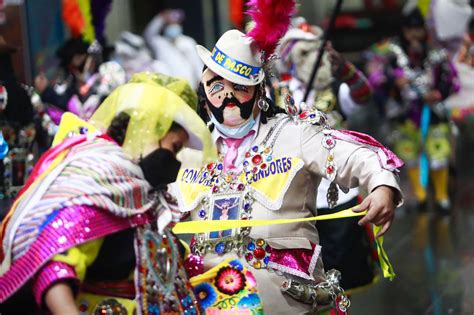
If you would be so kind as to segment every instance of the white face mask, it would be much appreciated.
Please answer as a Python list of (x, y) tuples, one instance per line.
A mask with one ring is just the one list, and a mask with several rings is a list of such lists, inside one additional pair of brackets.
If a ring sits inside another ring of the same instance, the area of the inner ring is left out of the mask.
[(182, 26), (179, 24), (175, 23), (167, 26), (164, 31), (164, 36), (165, 36), (173, 40), (182, 35), (183, 33)]
[(211, 112), (210, 114), (210, 119), (217, 129), (226, 136), (232, 138), (241, 138), (247, 135), (254, 126), (256, 122), (252, 114), (248, 120), (243, 124), (240, 126), (236, 128), (230, 128), (219, 123), (212, 114)]

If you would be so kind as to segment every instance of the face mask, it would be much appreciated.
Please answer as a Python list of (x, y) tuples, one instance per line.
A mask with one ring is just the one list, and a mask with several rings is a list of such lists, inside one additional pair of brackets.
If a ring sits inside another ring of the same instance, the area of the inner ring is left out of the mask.
[(206, 95), (206, 99), (208, 107), (212, 114), (219, 123), (220, 124), (224, 124), (224, 111), (227, 106), (231, 104), (237, 106), (240, 110), (240, 118), (244, 121), (250, 118), (252, 115), (257, 95), (257, 91), (256, 90), (251, 99), (246, 102), (241, 103), (235, 96), (229, 97), (231, 98), (226, 97), (222, 102), (221, 107), (215, 107), (209, 100)]
[(241, 138), (247, 135), (253, 127), (254, 126), (256, 122), (252, 114), (249, 119), (242, 125), (240, 127), (234, 128), (230, 128), (225, 126), (217, 121), (213, 114), (210, 115), (211, 122), (215, 125), (218, 130), (226, 136), (232, 138)]
[(170, 24), (165, 28), (164, 33), (165, 36), (171, 39), (175, 39), (183, 34), (182, 27), (180, 24)]
[(172, 152), (166, 149), (162, 148), (158, 148), (140, 161), (139, 164), (144, 174), (146, 180), (155, 188), (164, 185), (174, 182), (181, 166), (181, 162), (176, 159)]

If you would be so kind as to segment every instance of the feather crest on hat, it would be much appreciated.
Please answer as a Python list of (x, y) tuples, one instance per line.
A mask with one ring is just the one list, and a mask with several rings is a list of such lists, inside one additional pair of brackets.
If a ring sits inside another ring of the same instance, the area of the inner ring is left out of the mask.
[(277, 46), (279, 41), (287, 31), (291, 22), (291, 17), (295, 10), (295, 0), (280, 0), (276, 1), (270, 0), (250, 0), (248, 3), (249, 9), (246, 13), (251, 16), (255, 24), (252, 30), (247, 35), (253, 39), (258, 48), (264, 52), (265, 61), (271, 57)]

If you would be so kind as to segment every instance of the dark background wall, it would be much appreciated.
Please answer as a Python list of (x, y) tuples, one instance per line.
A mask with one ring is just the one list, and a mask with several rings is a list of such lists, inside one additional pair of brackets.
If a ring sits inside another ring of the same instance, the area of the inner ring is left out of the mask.
[(30, 62), (31, 71), (34, 77), (39, 72), (43, 72), (52, 77), (58, 63), (55, 53), (58, 48), (64, 41), (67, 36), (67, 32), (62, 21), (61, 0), (27, 0), (25, 9), (27, 20), (27, 33), (29, 42)]
[(18, 79), (22, 82), (29, 81), (31, 77), (30, 74), (28, 60), (29, 60), (28, 43), (26, 39), (26, 28), (24, 6), (20, 5), (21, 6), (8, 6), (2, 9), (1, 12), (5, 18), (5, 22), (0, 25), (0, 34), (8, 44), (15, 46), (19, 50), (13, 54), (12, 59), (13, 65)]

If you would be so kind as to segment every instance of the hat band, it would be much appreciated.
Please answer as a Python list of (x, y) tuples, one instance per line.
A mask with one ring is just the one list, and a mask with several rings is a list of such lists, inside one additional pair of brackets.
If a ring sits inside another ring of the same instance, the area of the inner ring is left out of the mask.
[(215, 63), (224, 68), (240, 76), (248, 79), (252, 79), (260, 73), (261, 67), (252, 66), (234, 59), (224, 53), (215, 46), (212, 53), (212, 59)]

